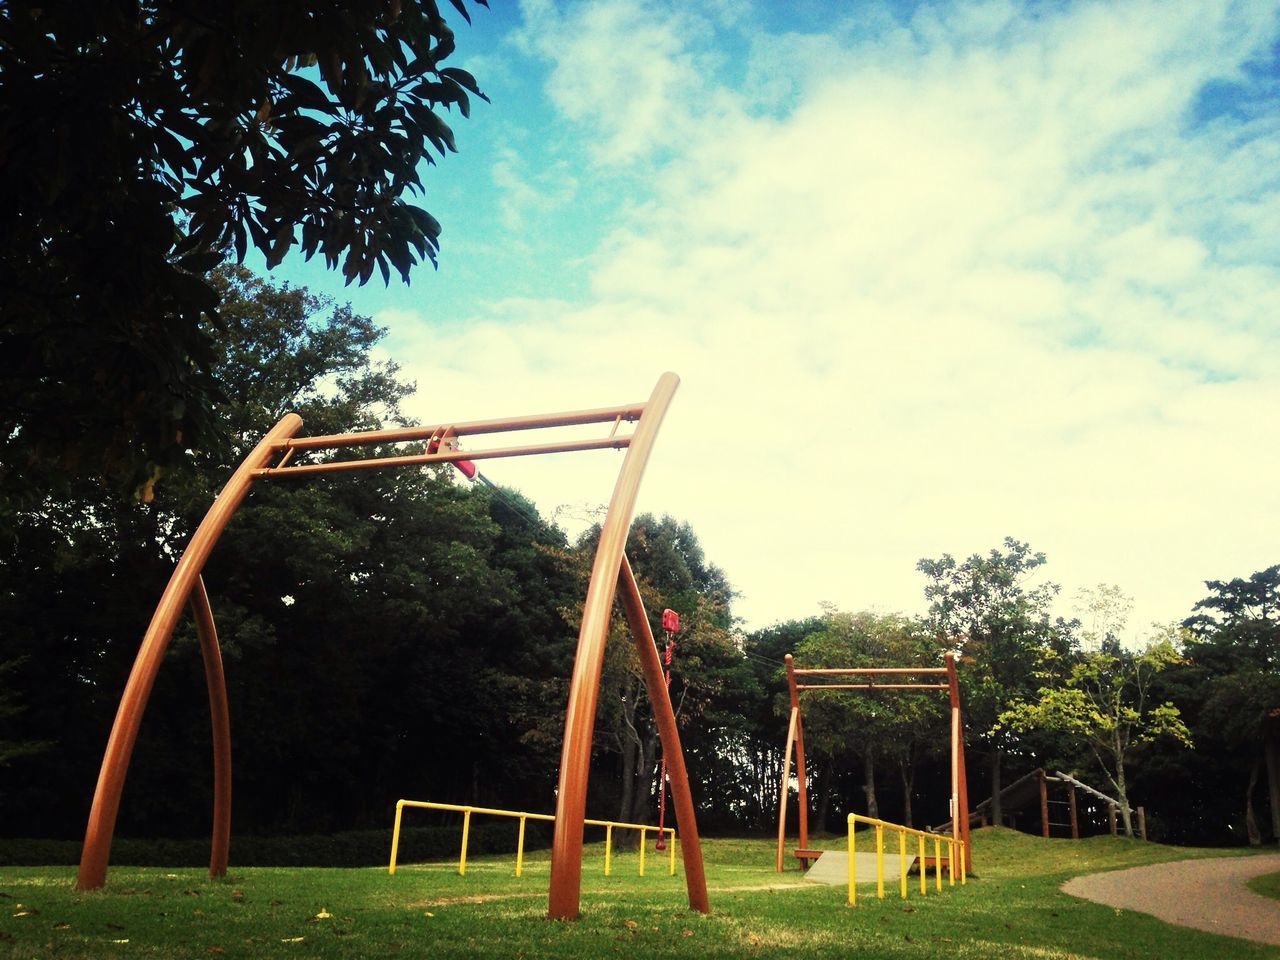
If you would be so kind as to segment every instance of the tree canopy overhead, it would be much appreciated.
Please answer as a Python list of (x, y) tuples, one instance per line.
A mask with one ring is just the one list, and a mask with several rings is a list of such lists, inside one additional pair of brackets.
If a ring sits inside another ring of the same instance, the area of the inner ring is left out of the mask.
[[(119, 0), (83, 5), (17, 1), (0, 6), (0, 174), (8, 199), (0, 208), (0, 490), (25, 494), (71, 475), (104, 475), (136, 486), (215, 430), (210, 322), (216, 315), (219, 295), (205, 275), (230, 252), (240, 261), (252, 245), (274, 266), (295, 247), (364, 284), (376, 270), (388, 281), (392, 267), (406, 281), (415, 262), (436, 259), (441, 224), (408, 197), (422, 192), (419, 164), (457, 148), (443, 111), (469, 112), (469, 95), (483, 96), (469, 72), (443, 64), (454, 50), (454, 37), (435, 0), (285, 0), (280, 3)], [(468, 20), (465, 0), (449, 1)]]

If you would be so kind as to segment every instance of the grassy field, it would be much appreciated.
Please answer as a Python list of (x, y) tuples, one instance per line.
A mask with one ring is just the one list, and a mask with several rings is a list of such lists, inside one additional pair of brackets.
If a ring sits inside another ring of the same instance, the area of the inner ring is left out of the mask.
[(1277, 958), (1276, 949), (1170, 926), (1145, 915), (1105, 908), (1061, 894), (1058, 885), (1077, 874), (1189, 857), (1222, 855), (1223, 851), (1172, 848), (1108, 837), (1080, 841), (1044, 840), (1006, 830), (984, 829), (973, 834), (979, 877), (929, 896), (874, 898), (873, 888), (861, 888), (857, 908), (845, 906), (845, 888), (805, 883), (796, 871), (775, 875), (769, 841), (710, 840), (705, 845), (713, 914), (705, 917), (687, 910), (680, 871), (672, 878), (650, 853), (646, 877), (637, 878), (635, 853), (617, 856), (613, 877), (602, 876), (602, 848), (588, 845), (583, 874), (583, 918), (574, 922), (546, 921), (547, 853), (533, 854), (523, 878), (514, 878), (511, 858), (484, 857), (469, 861), (466, 877), (457, 877), (455, 864), (403, 864), (394, 877), (379, 869), (234, 869), (226, 880), (212, 881), (200, 871), (113, 867), (106, 891), (76, 893), (72, 868), (4, 868), (0, 874), (0, 957), (43, 958), (375, 957), (494, 958), (688, 957), (693, 958), (948, 958), (952, 960), (1215, 960)]
[(1246, 883), (1248, 888), (1261, 895), (1280, 900), (1280, 872), (1255, 877)]

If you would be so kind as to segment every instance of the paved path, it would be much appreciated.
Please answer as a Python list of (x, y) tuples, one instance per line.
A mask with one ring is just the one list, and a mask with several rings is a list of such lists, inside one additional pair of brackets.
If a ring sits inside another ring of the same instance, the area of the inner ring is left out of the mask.
[(1082, 876), (1067, 881), (1062, 888), (1066, 893), (1110, 906), (1147, 913), (1169, 922), (1228, 936), (1280, 945), (1280, 901), (1260, 896), (1247, 889), (1244, 884), (1249, 878), (1280, 871), (1280, 854), (1218, 858), (1179, 861)]

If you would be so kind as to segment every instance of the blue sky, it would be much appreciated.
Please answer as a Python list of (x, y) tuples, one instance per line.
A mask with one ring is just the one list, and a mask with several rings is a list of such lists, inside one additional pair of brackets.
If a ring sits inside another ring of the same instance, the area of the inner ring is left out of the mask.
[[(345, 288), (319, 264), (286, 263), (276, 275), (329, 292), (389, 327), (386, 350), (420, 386), (410, 410), (427, 421), (582, 408), (643, 399), (667, 368), (683, 380), (643, 487), (641, 508), (687, 519), (741, 594), (737, 608), (751, 627), (817, 612), (819, 604), (916, 612), (923, 607), (919, 557), (987, 551), (1010, 534), (1049, 554), (1046, 576), (1062, 584), (1066, 614), (1076, 589), (1113, 582), (1135, 598), (1132, 639), (1151, 621), (1180, 620), (1203, 594), (1202, 580), (1242, 576), (1280, 560), (1275, 422), (1280, 392), (1280, 5), (1272, 2), (796, 3), (500, 0), (458, 28), (458, 64), (470, 69), (493, 100), (454, 124), (460, 150), (426, 173), (426, 205), (445, 225), (440, 269), (418, 268), (411, 286)], [(570, 526), (608, 498), (619, 460), (601, 453), (492, 464), (488, 474), (523, 491)]]

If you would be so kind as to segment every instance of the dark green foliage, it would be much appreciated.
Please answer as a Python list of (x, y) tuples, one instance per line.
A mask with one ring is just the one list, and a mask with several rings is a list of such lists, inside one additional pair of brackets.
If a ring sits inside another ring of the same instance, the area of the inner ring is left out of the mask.
[[(219, 432), (214, 406), (220, 398), (215, 341), (206, 321), (215, 315), (220, 291), (203, 276), (231, 251), (240, 262), (252, 245), (273, 265), (295, 247), (364, 284), (376, 269), (386, 281), (392, 268), (406, 281), (415, 262), (436, 258), (441, 225), (425, 210), (404, 198), (421, 192), (420, 165), (456, 148), (444, 111), (469, 112), (469, 95), (483, 96), (469, 73), (442, 65), (454, 49), (453, 35), (434, 0), (372, 0), (268, 3), (123, 0), (85, 4), (21, 2), (0, 5), (0, 178), (7, 196), (0, 213), (0, 494), (27, 499), (70, 478), (103, 476), (146, 493), (157, 469), (175, 465), (188, 447), (205, 447)], [(450, 0), (465, 18), (464, 0)]]
[[(1032, 552), (1028, 544), (1006, 536), (1002, 548), (974, 555), (959, 563), (949, 553), (936, 560), (922, 559), (916, 566), (928, 579), (924, 594), (929, 601), (929, 626), (949, 644), (957, 645), (960, 662), (959, 678), (969, 740), (989, 747), (993, 815), (999, 818), (1003, 758), (1021, 744), (999, 721), (1001, 714), (1018, 702), (1034, 696), (1039, 682), (1037, 671), (1048, 657), (1065, 657), (1073, 647), (1075, 623), (1051, 616), (1051, 602), (1060, 589), (1056, 583), (1032, 584), (1032, 574), (1047, 562), (1044, 553)], [(971, 801), (975, 803), (983, 796), (970, 773)], [(1018, 774), (1037, 766), (1028, 756)]]
[[(447, 469), (352, 474), (302, 483), (258, 484), (223, 536), (204, 572), (221, 636), (231, 702), (236, 792), (234, 831), (330, 830), (355, 825), (382, 826), (398, 797), (491, 803), (517, 800), (550, 810), (557, 753), (535, 741), (561, 712), (573, 636), (560, 611), (581, 599), (559, 530), (514, 508), (518, 496), (457, 485)], [(397, 403), (410, 388), (368, 357), (381, 332), (366, 319), (297, 290), (271, 287), (234, 268), (214, 279), (225, 320), (215, 339), (215, 376), (229, 398), (223, 425), (232, 445), (203, 452), (193, 468), (173, 471), (151, 504), (128, 504), (93, 484), (0, 518), (0, 611), (14, 627), (0, 637), (0, 663), (33, 651), (4, 678), (21, 697), (5, 739), (52, 741), (45, 754), (13, 758), (16, 789), (0, 793), (4, 831), (73, 837), (79, 831), (116, 703), (148, 618), (179, 551), (238, 459), (285, 410), (297, 410), (312, 434), (403, 422)], [(208, 708), (193, 630), (181, 623), (153, 692), (126, 788), (120, 823), (123, 832), (181, 834), (205, 830), (210, 792)]]
[(1172, 833), (1184, 839), (1219, 841), (1229, 836), (1237, 842), (1260, 842), (1271, 834), (1271, 818), (1266, 816), (1268, 791), (1262, 732), (1268, 711), (1280, 705), (1280, 564), (1245, 577), (1205, 583), (1209, 593), (1183, 623), (1190, 633), (1184, 649), (1185, 663), (1166, 672), (1160, 695), (1175, 701), (1189, 724), (1198, 750), (1183, 756), (1159, 758), (1139, 783), (1154, 794), (1175, 789), (1185, 801), (1165, 815)]

